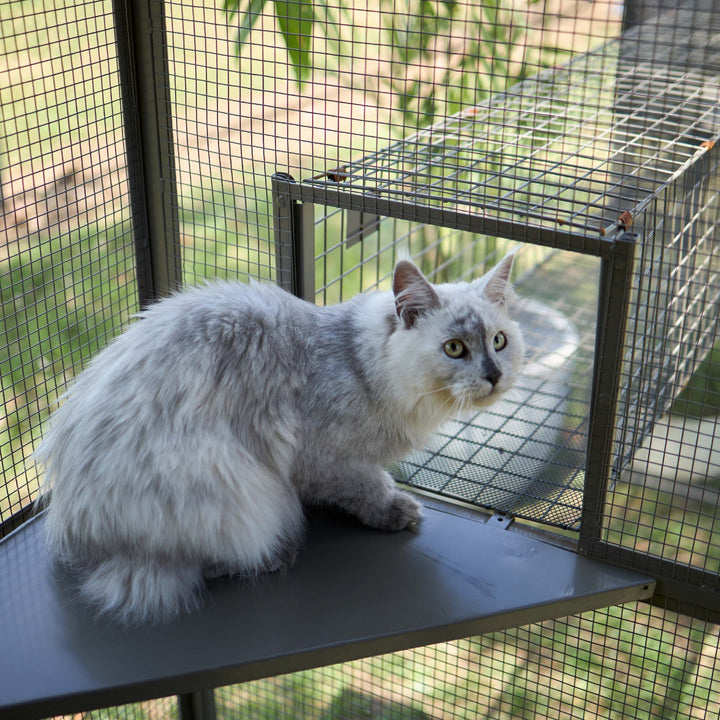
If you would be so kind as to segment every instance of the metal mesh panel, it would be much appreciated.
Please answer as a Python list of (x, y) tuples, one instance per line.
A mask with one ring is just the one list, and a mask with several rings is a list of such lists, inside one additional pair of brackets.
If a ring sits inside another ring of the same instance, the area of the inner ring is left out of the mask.
[(41, 425), (68, 380), (122, 327), (136, 305), (134, 241), (128, 208), (128, 188), (119, 77), (115, 53), (112, 9), (109, 2), (56, 2), (45, 8), (31, 3), (1, 2), (0, 83), (0, 293), (2, 323), (0, 327), (0, 376), (1, 380), (0, 455), (3, 476), (0, 485), (0, 521), (6, 521), (27, 506), (37, 489), (37, 477), (30, 456)]
[[(622, 356), (617, 410), (598, 429), (614, 441), (605, 485), (598, 486), (599, 531), (590, 550), (661, 575), (668, 605), (613, 608), (476, 638), (216, 690), (218, 717), (397, 718), (513, 718), (716, 717), (720, 711), (717, 614), (718, 550), (718, 247), (717, 243), (718, 11), (714, 2), (625, 4), (624, 16), (616, 3), (317, 3), (315, 23), (303, 25), (288, 53), (288, 32), (304, 2), (234, 5), (237, 15), (224, 14), (219, 4), (172, 0), (137, 4), (150, 26), (156, 82), (169, 103), (157, 111), (161, 152), (168, 156), (157, 188), (168, 230), (161, 259), (185, 284), (216, 276), (277, 279), (293, 259), (274, 233), (270, 177), (277, 169), (294, 174), (315, 201), (314, 295), (317, 302), (331, 304), (373, 287), (387, 287), (398, 249), (407, 248), (428, 275), (439, 282), (480, 275), (515, 241), (527, 242), (517, 262), (517, 290), (543, 307), (526, 325), (536, 371), (504, 407), (453, 423), (395, 470), (406, 482), (444, 495), (577, 531), (586, 501), (593, 376), (598, 351)], [(3, 321), (0, 521), (25, 508), (38, 483), (28, 459), (46, 413), (66, 383), (110, 337), (121, 330), (136, 305), (137, 214), (132, 214), (111, 2), (20, 3), (0, 0), (3, 29), (0, 63), (0, 273)], [(607, 346), (597, 323), (602, 253), (620, 229), (638, 232), (622, 347)], [(173, 700), (92, 712), (91, 717), (175, 717)], [(356, 199), (337, 209), (330, 202), (339, 192)], [(378, 200), (399, 205), (381, 215)]]
[(70, 716), (56, 716), (75, 719), (80, 717), (84, 720), (104, 720), (109, 717), (115, 720), (168, 720), (178, 717), (178, 699), (174, 697), (168, 697), (144, 702), (118, 706), (110, 708), (90, 711)]
[(718, 626), (665, 611), (644, 606), (609, 609), (458, 641), (218, 690), (216, 694), (220, 717), (294, 717), (347, 720), (363, 717), (420, 720), (427, 718), (546, 718), (550, 720), (643, 717), (714, 717), (720, 709), (718, 646)]
[(240, 66), (234, 53), (233, 35), (219, 6), (197, 6), (184, 2), (164, 2), (169, 61), (173, 71), (170, 77), (176, 180), (172, 201), (178, 208), (180, 225), (178, 251), (181, 257), (183, 282), (190, 285), (206, 277), (275, 278), (275, 258), (272, 234), (272, 214), (267, 185), (278, 158), (265, 157), (264, 144), (270, 142), (270, 132), (279, 133), (281, 129), (263, 121), (264, 104), (255, 91), (260, 78), (259, 67)]
[[(603, 536), (609, 542), (713, 573), (701, 582), (716, 588), (719, 551), (715, 531), (719, 505), (715, 490), (719, 473), (717, 411), (719, 398), (712, 379), (717, 376), (717, 315), (720, 267), (715, 238), (717, 190), (708, 184), (707, 175), (694, 178), (691, 192), (681, 197), (670, 189), (660, 202), (657, 216), (675, 219), (660, 230), (665, 244), (657, 247), (637, 283), (632, 309), (636, 321), (626, 356), (625, 375), (627, 384), (620, 403), (620, 432), (613, 476), (621, 480), (609, 496)], [(689, 381), (692, 385), (673, 405), (673, 401)], [(696, 400), (693, 406), (687, 402), (690, 395)], [(635, 447), (638, 437), (642, 439), (639, 450)]]
[[(475, 90), (460, 108), (445, 95), (425, 128), (422, 117), (422, 77), (405, 78), (409, 111), (398, 110), (402, 81), (377, 79), (388, 105), (377, 109), (356, 93), (376, 70), (356, 47), (351, 59), (348, 46), (316, 61), (340, 66), (352, 59), (354, 72), (347, 85), (317, 71), (302, 100), (291, 82), (282, 103), (295, 105), (260, 137), (262, 153), (311, 188), (315, 209), (315, 302), (330, 304), (375, 287), (387, 288), (399, 249), (406, 249), (435, 281), (479, 276), (509, 247), (485, 227), (474, 233), (450, 211), (513, 225), (506, 237), (564, 248), (558, 252), (528, 244), (519, 257), (518, 292), (541, 301), (562, 318), (574, 350), (556, 368), (568, 375), (562, 392), (548, 380), (509, 407), (451, 424), (429, 448), (410, 457), (395, 470), (406, 482), (472, 503), (491, 506), (574, 530), (580, 524), (597, 331), (599, 261), (585, 254), (617, 232), (622, 212), (632, 210), (625, 227), (637, 233), (618, 414), (602, 429), (615, 436), (613, 505), (603, 523), (606, 538), (646, 552), (650, 534), (670, 549), (681, 525), (686, 531), (683, 554), (712, 543), (716, 510), (705, 480), (691, 494), (712, 502), (694, 515), (688, 504), (643, 503), (656, 496), (643, 461), (644, 443), (655, 442), (670, 405), (691, 376), (710, 390), (700, 397), (704, 413), (717, 406), (710, 387), (711, 366), (700, 365), (715, 343), (717, 260), (714, 243), (716, 176), (712, 144), (718, 130), (714, 15), (695, 5), (678, 14), (670, 31), (646, 26), (604, 45), (619, 29), (619, 17), (595, 7), (594, 25), (558, 17), (545, 9), (541, 34), (525, 38), (535, 52), (529, 80), (515, 87), (506, 66), (496, 65), (495, 83)], [(663, 610), (633, 607), (574, 617), (478, 639), (329, 668), (219, 691), (218, 703), (229, 715), (328, 717), (532, 717), (710, 716), (716, 711), (717, 627)], [(593, 51), (564, 67), (534, 72), (563, 58), (546, 27), (563, 20), (572, 46)], [(695, 437), (676, 451), (695, 456), (716, 439), (716, 420), (710, 418)], [(372, 40), (402, 15), (397, 5), (393, 17), (368, 17), (366, 31)], [(535, 358), (546, 356), (547, 328), (537, 324)], [(426, 207), (436, 208), (446, 227), (418, 219)], [(377, 199), (401, 204), (391, 218), (376, 211)], [(537, 413), (529, 426), (512, 425), (519, 409)], [(324, 200), (338, 193), (357, 199), (334, 209)], [(296, 142), (297, 153), (280, 154), (287, 146), (276, 134), (278, 128)], [(649, 462), (666, 475), (674, 461), (656, 457)], [(640, 16), (656, 19), (660, 9), (635, 8)], [(676, 424), (692, 424), (675, 405)], [(345, 106), (335, 99), (344, 90)]]
[[(462, 640), (216, 689), (214, 694), (218, 718), (302, 718), (306, 720), (355, 720), (362, 717), (389, 720), (534, 718), (552, 720), (591, 720), (605, 718), (713, 718), (720, 712), (720, 660), (718, 656), (719, 626), (661, 609), (643, 605), (597, 611)], [(88, 718), (112, 717), (121, 720), (156, 720), (177, 717), (176, 700), (168, 698), (87, 713)]]
[[(613, 231), (618, 213), (638, 204), (681, 169), (695, 151), (703, 149), (702, 142), (714, 142), (714, 104), (720, 91), (712, 68), (688, 70), (683, 64), (684, 56), (658, 66), (630, 63), (622, 56), (632, 35), (572, 62), (566, 69), (546, 72), (508, 92), (501, 100), (471, 107), (385, 149), (343, 166), (342, 190), (367, 193), (429, 207), (483, 213), (488, 218), (516, 222), (521, 218), (530, 226), (576, 230), (592, 235)], [(313, 183), (326, 185), (333, 182), (324, 176)]]

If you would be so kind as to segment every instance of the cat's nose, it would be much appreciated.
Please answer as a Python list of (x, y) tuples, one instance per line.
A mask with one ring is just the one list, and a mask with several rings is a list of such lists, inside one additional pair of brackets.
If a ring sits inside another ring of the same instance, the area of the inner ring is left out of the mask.
[(497, 384), (502, 374), (500, 368), (494, 363), (486, 363), (483, 368), (485, 372), (484, 379), (490, 382), (493, 387)]

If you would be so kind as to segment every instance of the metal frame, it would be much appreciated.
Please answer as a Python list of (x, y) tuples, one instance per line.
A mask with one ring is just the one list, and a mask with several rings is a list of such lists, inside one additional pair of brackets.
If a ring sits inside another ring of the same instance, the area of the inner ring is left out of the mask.
[(217, 715), (216, 706), (214, 698), (214, 692), (211, 688), (210, 690), (201, 690), (177, 696), (178, 710), (181, 720), (216, 720)]
[(133, 226), (136, 240), (138, 289), (141, 306), (162, 295), (180, 288), (182, 277), (172, 119), (164, 4), (162, 0), (113, 0), (113, 11), (115, 20), (119, 70), (121, 83)]
[(596, 330), (595, 362), (593, 372), (585, 483), (583, 498), (583, 508), (578, 550), (587, 555), (596, 555), (595, 544), (599, 541), (603, 515), (603, 509), (609, 481), (614, 434), (613, 419), (617, 406), (622, 358), (618, 350), (622, 345), (625, 329), (633, 266), (634, 244), (638, 236), (634, 233), (620, 232), (613, 242), (611, 255), (604, 257), (601, 262)]
[[(680, 579), (678, 566), (670, 561), (654, 558), (608, 544), (601, 539), (606, 494), (611, 481), (613, 445), (615, 441), (614, 422), (617, 407), (623, 359), (619, 351), (625, 331), (633, 268), (635, 245), (643, 239), (619, 226), (614, 235), (585, 236), (533, 227), (532, 243), (600, 257), (601, 265), (598, 293), (597, 330), (590, 413), (590, 422), (582, 516), (577, 550), (582, 554), (647, 573), (658, 578), (657, 590), (652, 599), (654, 604), (694, 614), (702, 612), (720, 620), (720, 597), (709, 585), (702, 570), (682, 569)], [(307, 250), (314, 245), (314, 226), (307, 221), (314, 213), (315, 204), (458, 229), (530, 242), (526, 228), (518, 223), (508, 223), (488, 218), (348, 193), (338, 189), (298, 183), (290, 175), (278, 174), (272, 176), (276, 218), (282, 216), (283, 222), (276, 222), (276, 244), (296, 262), (292, 278), (303, 277), (302, 284), (295, 280), (286, 287), (307, 300), (312, 300), (312, 288), (308, 279), (314, 274), (314, 258)], [(647, 202), (635, 209), (640, 211)]]
[(297, 202), (287, 190), (288, 185), (295, 182), (291, 175), (284, 173), (275, 173), (271, 179), (273, 206), (277, 284), (297, 296), (310, 302), (314, 302), (315, 288), (314, 257), (314, 209), (311, 204)]

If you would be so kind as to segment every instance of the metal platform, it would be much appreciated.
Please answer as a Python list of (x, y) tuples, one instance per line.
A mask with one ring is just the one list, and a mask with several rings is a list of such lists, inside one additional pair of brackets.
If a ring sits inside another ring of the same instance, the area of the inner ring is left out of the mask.
[(202, 609), (165, 626), (124, 630), (98, 621), (72, 597), (72, 591), (47, 560), (42, 539), (42, 516), (28, 522), (0, 543), (0, 716), (5, 720), (40, 718), (204, 689), (492, 631), (649, 597), (655, 586), (650, 578), (595, 561), (506, 528), (507, 518), (465, 514), (461, 509), (432, 501), (419, 534), (375, 532), (330, 511), (313, 513), (308, 520), (308, 538), (296, 565), (284, 576), (272, 576), (255, 585), (236, 580), (216, 581)]

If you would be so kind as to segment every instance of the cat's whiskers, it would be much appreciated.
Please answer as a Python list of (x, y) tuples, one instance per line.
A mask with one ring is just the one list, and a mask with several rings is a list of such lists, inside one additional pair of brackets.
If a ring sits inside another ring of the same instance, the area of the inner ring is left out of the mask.
[(437, 386), (431, 389), (423, 390), (419, 392), (415, 391), (413, 394), (419, 401), (431, 395), (438, 395), (443, 393), (447, 396), (444, 399), (444, 403), (454, 404), (457, 400), (452, 392), (452, 385), (446, 385), (442, 386)]
[(433, 395), (439, 395), (444, 394), (444, 397), (439, 397), (440, 401), (437, 406), (445, 417), (449, 417), (454, 414), (458, 413), (465, 402), (465, 398), (458, 399), (452, 391), (452, 384), (438, 386), (415, 393), (416, 404), (420, 404), (425, 399)]

